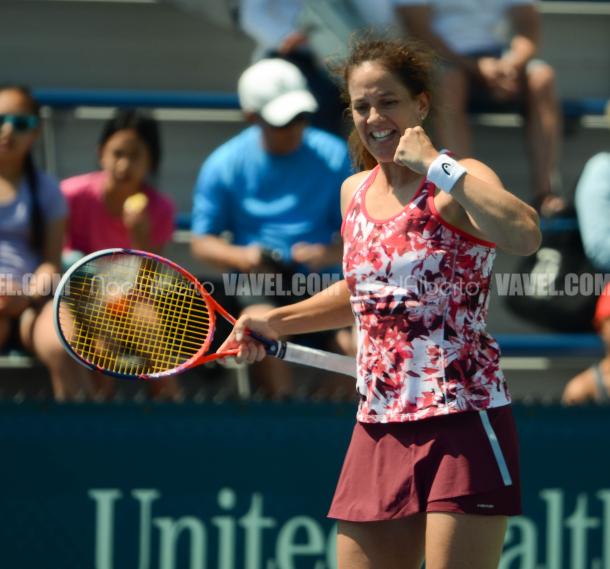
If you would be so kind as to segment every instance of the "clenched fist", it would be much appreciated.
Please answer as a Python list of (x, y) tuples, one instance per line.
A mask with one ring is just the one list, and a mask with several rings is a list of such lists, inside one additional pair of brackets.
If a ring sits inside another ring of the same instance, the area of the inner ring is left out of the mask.
[(401, 137), (394, 156), (394, 162), (411, 170), (420, 174), (426, 174), (430, 165), (439, 154), (432, 144), (429, 138), (421, 126), (417, 126), (412, 128), (407, 128)]

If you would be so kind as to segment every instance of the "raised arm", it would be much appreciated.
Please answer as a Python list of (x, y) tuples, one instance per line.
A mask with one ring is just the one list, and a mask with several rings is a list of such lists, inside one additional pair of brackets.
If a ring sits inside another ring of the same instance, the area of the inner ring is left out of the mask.
[(478, 161), (471, 159), (459, 161), (468, 171), (451, 191), (451, 195), (463, 208), (474, 231), (480, 233), (486, 239), (495, 243), (502, 249), (511, 254), (526, 256), (535, 252), (540, 245), (541, 239), (538, 215), (534, 209), (505, 189), (497, 176), (489, 167)]
[(396, 151), (395, 162), (421, 174), (427, 174), (431, 179), (430, 166), (440, 157), (448, 164), (446, 174), (454, 170), (459, 171), (459, 165), (465, 168), (465, 172), (454, 184), (449, 194), (443, 191), (438, 201), (444, 202), (445, 208), (455, 218), (450, 221), (465, 231), (488, 241), (494, 242), (499, 247), (511, 254), (527, 256), (536, 251), (541, 241), (538, 215), (534, 209), (505, 189), (496, 174), (489, 167), (478, 161), (471, 159), (466, 159), (457, 163), (451, 158), (438, 152), (420, 126), (406, 129)]

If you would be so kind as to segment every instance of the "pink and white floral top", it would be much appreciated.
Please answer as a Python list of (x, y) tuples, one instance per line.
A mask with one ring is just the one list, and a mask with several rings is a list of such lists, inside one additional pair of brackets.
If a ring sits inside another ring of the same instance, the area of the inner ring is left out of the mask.
[(387, 220), (375, 220), (367, 213), (365, 203), (366, 194), (378, 171), (378, 167), (373, 170), (356, 191), (347, 209), (342, 229), (344, 244), (343, 271), (349, 288), (358, 331), (358, 391), (361, 396), (357, 420), (368, 423), (405, 422), (458, 412), (502, 406), (511, 402), (505, 379), (499, 365), (499, 346), (485, 330), (492, 266), (495, 255), (495, 244), (475, 238), (443, 220), (434, 206), (435, 186), (425, 179), (414, 197), (401, 212)]

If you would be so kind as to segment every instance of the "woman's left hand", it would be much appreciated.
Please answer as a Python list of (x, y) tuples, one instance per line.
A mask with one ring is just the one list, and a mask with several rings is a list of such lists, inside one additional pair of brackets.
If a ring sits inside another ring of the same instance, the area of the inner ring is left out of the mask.
[(394, 157), (394, 162), (399, 165), (406, 167), (415, 172), (421, 174), (426, 174), (430, 165), (439, 154), (432, 144), (429, 138), (421, 126), (417, 126), (412, 128), (407, 128), (401, 137)]

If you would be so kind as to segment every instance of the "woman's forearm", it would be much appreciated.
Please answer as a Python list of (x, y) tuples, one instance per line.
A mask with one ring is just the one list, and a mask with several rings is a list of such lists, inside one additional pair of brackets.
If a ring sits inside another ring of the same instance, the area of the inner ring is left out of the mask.
[(270, 326), (281, 336), (316, 332), (344, 327), (353, 324), (354, 319), (350, 303), (350, 294), (345, 280), (341, 280), (310, 298), (298, 303), (274, 309), (268, 313), (267, 320)]

